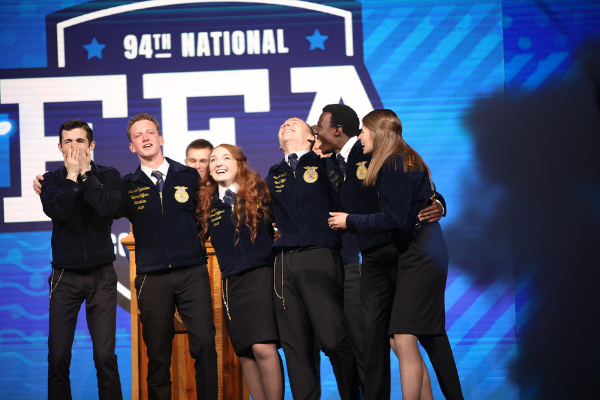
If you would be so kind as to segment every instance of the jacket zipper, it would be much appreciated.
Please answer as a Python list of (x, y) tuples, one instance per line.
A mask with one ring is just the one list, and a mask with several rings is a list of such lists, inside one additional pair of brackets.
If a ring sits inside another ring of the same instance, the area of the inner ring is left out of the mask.
[[(296, 180), (296, 174), (294, 169), (293, 173), (294, 177), (294, 203), (296, 212), (298, 212), (297, 195), (298, 182)], [(299, 224), (298, 235), (298, 246), (300, 245), (301, 231), (302, 223)], [(298, 215), (298, 219), (302, 218), (301, 217), (299, 213)], [(297, 166), (298, 167), (299, 165), (299, 161)]]

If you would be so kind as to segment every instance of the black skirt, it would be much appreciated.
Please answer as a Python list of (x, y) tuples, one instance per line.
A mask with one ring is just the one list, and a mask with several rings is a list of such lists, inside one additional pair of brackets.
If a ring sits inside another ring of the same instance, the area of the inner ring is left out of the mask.
[[(279, 348), (279, 340), (275, 318), (273, 299), (273, 266), (264, 266), (243, 271), (222, 281), (223, 297), (223, 312), (227, 328), (232, 345), (237, 355), (250, 348), (255, 343), (276, 343)], [(227, 306), (230, 311), (228, 315)]]
[(431, 223), (414, 239), (398, 248), (398, 277), (389, 330), (389, 335), (400, 334), (428, 335), (445, 333), (445, 292), (448, 270), (448, 255), (441, 228), (439, 223)]

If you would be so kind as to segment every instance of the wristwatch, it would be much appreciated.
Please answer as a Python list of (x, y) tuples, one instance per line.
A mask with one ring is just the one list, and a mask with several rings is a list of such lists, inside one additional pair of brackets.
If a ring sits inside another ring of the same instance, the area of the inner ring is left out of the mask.
[(88, 171), (80, 175), (81, 177), (82, 182), (84, 181), (92, 175), (92, 172), (90, 171)]

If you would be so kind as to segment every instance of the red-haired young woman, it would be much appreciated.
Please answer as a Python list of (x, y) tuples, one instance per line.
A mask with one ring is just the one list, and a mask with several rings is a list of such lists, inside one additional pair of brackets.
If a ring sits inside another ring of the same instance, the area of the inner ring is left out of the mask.
[(246, 156), (238, 146), (223, 144), (213, 149), (209, 161), (209, 173), (201, 180), (196, 213), (200, 235), (206, 241), (209, 236), (214, 247), (222, 274), (223, 306), (226, 324), (233, 347), (239, 358), (250, 393), (255, 400), (283, 400), (283, 375), (281, 359), (277, 350), (279, 343), (273, 304), (273, 267), (274, 257), (272, 253), (273, 233), (271, 226), (271, 198), (267, 187), (258, 174), (248, 168)]

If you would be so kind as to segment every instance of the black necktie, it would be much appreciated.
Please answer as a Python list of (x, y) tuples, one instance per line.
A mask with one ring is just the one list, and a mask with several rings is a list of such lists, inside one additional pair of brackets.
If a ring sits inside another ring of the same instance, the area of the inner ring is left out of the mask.
[(229, 189), (227, 189), (225, 193), (223, 198), (223, 202), (226, 204), (231, 205), (235, 204), (235, 202), (236, 194), (232, 191)]
[(156, 184), (160, 192), (162, 192), (164, 183), (163, 175), (160, 171), (156, 170), (151, 173), (151, 176), (157, 179), (157, 180)]
[(347, 166), (346, 161), (345, 161), (343, 156), (339, 153), (338, 152), (337, 157), (338, 164), (345, 177), (346, 173), (346, 170)]
[(298, 164), (298, 157), (296, 153), (292, 153), (288, 155), (288, 157), (289, 163), (292, 169), (295, 171)]

